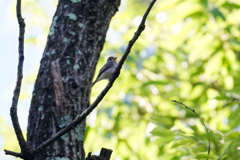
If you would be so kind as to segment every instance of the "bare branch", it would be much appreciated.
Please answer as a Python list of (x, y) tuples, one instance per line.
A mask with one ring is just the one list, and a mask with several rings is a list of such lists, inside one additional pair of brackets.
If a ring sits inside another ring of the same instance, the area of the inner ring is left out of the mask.
[(6, 155), (11, 155), (17, 157), (24, 158), (23, 154), (22, 153), (18, 153), (14, 152), (4, 149)]
[(118, 77), (120, 73), (120, 71), (127, 57), (130, 52), (132, 47), (142, 32), (145, 28), (145, 23), (146, 19), (156, 0), (152, 0), (147, 10), (144, 15), (140, 24), (132, 39), (130, 40), (126, 50), (119, 62), (113, 75), (110, 79), (108, 84), (105, 88), (99, 95), (95, 101), (84, 111), (78, 116), (68, 125), (64, 128), (58, 132), (50, 138), (44, 142), (38, 147), (33, 151), (33, 153), (34, 155), (39, 153), (45, 148), (51, 144), (63, 135), (68, 132), (72, 129), (74, 128), (85, 119), (87, 115), (89, 115), (91, 111), (97, 107), (97, 106), (101, 101), (107, 93), (112, 86), (114, 82)]
[(25, 23), (23, 17), (22, 19), (21, 10), (21, 0), (17, 0), (17, 4), (16, 8), (17, 12), (17, 17), (19, 25), (19, 46), (18, 50), (19, 54), (19, 58), (17, 74), (17, 80), (12, 101), (12, 105), (10, 109), (10, 112), (11, 118), (16, 135), (20, 146), (21, 150), (22, 153), (17, 153), (6, 150), (4, 150), (5, 152), (5, 154), (13, 155), (19, 157), (24, 155), (27, 157), (33, 157), (30, 155), (32, 155), (30, 150), (23, 136), (22, 131), (19, 124), (17, 113), (17, 106), (20, 92), (22, 79), (23, 75), (22, 73), (23, 71), (24, 51), (24, 43)]
[(173, 102), (179, 103), (180, 104), (184, 106), (186, 106), (184, 107), (190, 110), (199, 117), (200, 120), (205, 129), (208, 136), (207, 135), (209, 145), (208, 146), (208, 156), (210, 153), (210, 143), (209, 134), (209, 130), (206, 125), (204, 121), (199, 115), (196, 111), (190, 108), (181, 102), (179, 102), (175, 100), (170, 100)]

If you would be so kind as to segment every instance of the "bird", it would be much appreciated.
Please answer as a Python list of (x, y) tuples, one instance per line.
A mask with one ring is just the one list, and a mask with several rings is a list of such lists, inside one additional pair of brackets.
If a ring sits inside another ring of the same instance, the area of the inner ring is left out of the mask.
[(112, 57), (112, 56), (108, 58), (106, 63), (100, 70), (98, 75), (96, 79), (92, 84), (93, 87), (95, 84), (96, 83), (99, 81), (103, 80), (104, 79), (110, 79), (117, 66), (117, 62), (116, 61), (117, 57)]

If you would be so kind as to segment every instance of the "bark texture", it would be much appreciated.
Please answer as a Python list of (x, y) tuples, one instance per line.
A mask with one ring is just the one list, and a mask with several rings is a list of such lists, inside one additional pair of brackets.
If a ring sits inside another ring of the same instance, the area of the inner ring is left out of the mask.
[[(51, 26), (47, 42), (43, 55), (37, 79), (35, 83), (31, 104), (28, 122), (27, 142), (32, 150), (50, 137), (60, 129), (64, 127), (79, 114), (89, 106), (89, 102), (92, 80), (97, 62), (104, 43), (107, 30), (111, 19), (117, 11), (120, 4), (120, 0), (60, 0)], [(85, 156), (83, 145), (85, 126), (84, 122), (63, 136), (42, 152), (35, 156), (35, 160), (55, 159), (64, 157), (73, 160), (83, 160)]]

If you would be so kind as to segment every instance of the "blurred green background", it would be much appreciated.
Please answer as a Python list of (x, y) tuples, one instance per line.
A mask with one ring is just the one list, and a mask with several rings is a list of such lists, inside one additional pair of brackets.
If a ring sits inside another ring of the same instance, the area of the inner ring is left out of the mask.
[[(125, 63), (120, 75), (107, 95), (97, 108), (87, 117), (87, 128), (85, 138), (85, 151), (99, 154), (101, 147), (109, 148), (113, 150), (112, 160), (188, 160), (207, 159), (208, 137), (211, 144), (211, 153), (208, 159), (231, 160), (237, 160), (240, 156), (240, 110), (239, 106), (240, 92), (240, 0), (158, 0), (147, 18), (145, 30), (135, 44)], [(109, 56), (117, 56), (119, 60), (140, 22), (143, 15), (151, 0), (122, 0), (120, 10), (113, 18), (108, 32), (106, 42), (96, 71), (97, 73)], [(46, 39), (57, 2), (56, 0), (41, 1), (37, 0), (24, 1), (22, 10), (27, 23), (26, 34), (26, 47), (32, 52), (31, 48), (37, 46), (40, 58), (46, 43)], [(24, 78), (20, 103), (26, 100), (30, 101), (32, 89), (25, 86), (32, 86), (36, 77), (40, 59), (38, 59), (33, 68)], [(17, 150), (18, 142), (9, 140), (9, 135), (15, 136), (9, 123), (1, 119), (0, 124), (1, 128), (0, 135), (5, 141), (0, 147)], [(208, 135), (197, 116), (189, 110), (178, 104), (171, 102), (171, 100), (180, 101), (196, 111), (204, 120), (210, 131)], [(107, 81), (102, 81), (93, 86), (91, 97), (92, 103), (107, 83)], [(15, 3), (12, 3), (12, 13), (14, 14)], [(24, 107), (28, 110), (29, 105)]]

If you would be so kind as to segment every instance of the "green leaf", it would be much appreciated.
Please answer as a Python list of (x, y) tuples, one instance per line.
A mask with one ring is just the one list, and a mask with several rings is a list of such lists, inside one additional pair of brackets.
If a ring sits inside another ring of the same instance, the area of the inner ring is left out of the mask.
[(205, 158), (209, 158), (207, 151), (206, 153), (199, 153), (194, 157), (198, 159)]
[(162, 146), (166, 144), (167, 143), (169, 143), (175, 139), (174, 136), (169, 136), (165, 137), (161, 137), (155, 140), (154, 143), (155, 144), (159, 146)]
[(192, 100), (196, 99), (197, 98), (202, 95), (204, 91), (204, 87), (202, 85), (199, 85), (195, 86), (191, 92), (191, 93), (189, 98)]
[(186, 139), (182, 139), (175, 141), (172, 147), (173, 148), (174, 148), (184, 145), (189, 145), (195, 143), (195, 139), (194, 141), (192, 138), (188, 138)]
[(157, 136), (162, 137), (173, 136), (174, 134), (172, 131), (163, 127), (157, 126), (159, 127), (154, 128), (152, 132), (151, 130), (151, 134)]
[(149, 85), (157, 85), (155, 86), (161, 85), (165, 85), (170, 84), (168, 82), (158, 81), (149, 81), (145, 83), (142, 85), (142, 89), (143, 88)]
[(166, 127), (172, 127), (173, 123), (173, 119), (163, 116), (151, 115), (150, 117), (150, 121), (151, 121), (156, 124), (160, 125), (160, 124)]
[(240, 110), (239, 105), (236, 110), (232, 110), (231, 115), (229, 117), (229, 123), (232, 129), (233, 128), (234, 128), (238, 126), (240, 121)]
[(209, 137), (210, 141), (214, 142), (216, 144), (220, 144), (220, 140), (223, 138), (221, 134), (219, 133), (215, 133), (212, 131), (208, 132), (208, 135), (207, 136)]
[(223, 5), (221, 6), (225, 7), (230, 10), (235, 9), (239, 9), (240, 7), (240, 5), (236, 3), (231, 3), (227, 1), (228, 2), (223, 3)]
[(240, 155), (240, 148), (239, 150), (240, 144), (239, 146), (240, 142), (240, 137), (239, 137), (235, 139), (234, 139), (229, 146), (227, 150), (228, 159), (239, 159)]
[(205, 144), (201, 143), (199, 144), (198, 144), (195, 146), (193, 152), (194, 150), (194, 154), (195, 153), (203, 152), (208, 150), (208, 148)]
[(225, 22), (226, 19), (224, 15), (219, 11), (219, 9), (214, 6), (211, 11), (211, 12), (215, 18), (216, 19), (219, 17), (223, 19)]

